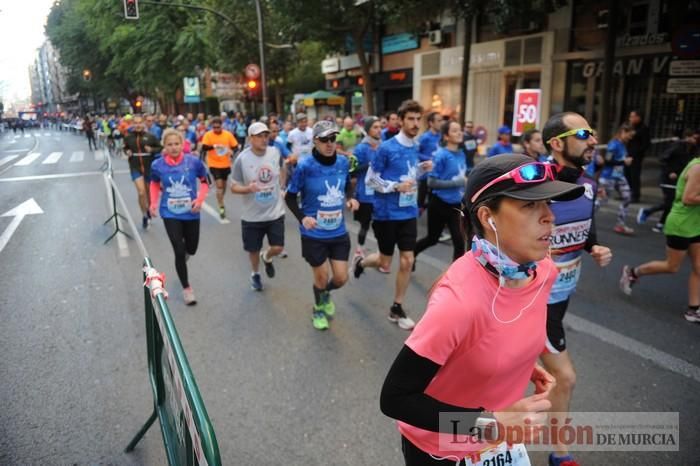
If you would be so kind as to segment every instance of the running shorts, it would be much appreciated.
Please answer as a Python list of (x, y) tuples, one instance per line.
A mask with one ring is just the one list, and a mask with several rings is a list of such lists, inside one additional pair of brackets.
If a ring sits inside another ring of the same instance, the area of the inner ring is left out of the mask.
[(227, 180), (228, 176), (232, 173), (230, 168), (220, 168), (210, 167), (209, 169), (210, 173), (215, 180)]
[(700, 235), (693, 237), (687, 238), (679, 236), (671, 235), (666, 235), (666, 243), (667, 247), (675, 250), (684, 251), (688, 250), (691, 244), (700, 243)]
[(546, 323), (547, 337), (546, 347), (549, 353), (557, 354), (563, 352), (566, 348), (565, 332), (563, 325), (563, 320), (569, 303), (569, 299), (556, 303), (551, 303), (547, 305), (547, 325)]
[(360, 203), (360, 206), (358, 210), (354, 211), (353, 216), (354, 220), (359, 222), (362, 226), (366, 225), (369, 226), (372, 217), (373, 205), (372, 203), (366, 203), (362, 202), (364, 203)]
[(378, 247), (381, 254), (388, 256), (392, 256), (396, 245), (400, 251), (414, 251), (417, 239), (417, 219), (410, 219), (408, 220), (396, 220), (380, 221), (374, 220), (372, 224), (373, 230), (378, 243)]
[(262, 250), (263, 240), (266, 235), (270, 246), (284, 246), (284, 232), (285, 228), (284, 221), (284, 214), (280, 218), (271, 221), (253, 222), (248, 222), (241, 219), (241, 226), (243, 246), (244, 250), (248, 252), (256, 252)]
[(316, 239), (301, 235), (302, 251), (303, 258), (313, 267), (317, 267), (323, 265), (328, 259), (339, 261), (348, 261), (351, 247), (350, 239), (347, 233), (339, 237), (327, 239)]

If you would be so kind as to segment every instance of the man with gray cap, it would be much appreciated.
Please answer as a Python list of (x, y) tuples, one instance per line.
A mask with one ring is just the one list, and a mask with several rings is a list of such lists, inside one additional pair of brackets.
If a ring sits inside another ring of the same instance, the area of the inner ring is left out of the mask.
[[(351, 195), (350, 170), (348, 157), (338, 156), (336, 152), (336, 137), (339, 132), (334, 122), (320, 121), (313, 126), (313, 139), (314, 147), (310, 156), (300, 159), (288, 188), (285, 200), (289, 209), (299, 221), (302, 246), (302, 255), (312, 268), (313, 280), (314, 305), (312, 311), (312, 322), (315, 329), (324, 330), (329, 328), (328, 319), (335, 314), (335, 306), (330, 297), (330, 292), (343, 286), (348, 278), (348, 263), (350, 248), (350, 240), (345, 226), (344, 206), (356, 211), (360, 204)], [(332, 277), (327, 268), (329, 261)], [(301, 194), (301, 207), (297, 201)]]
[[(248, 129), (248, 145), (235, 160), (233, 167), (231, 192), (243, 195), (243, 208), (241, 216), (241, 229), (244, 250), (248, 252), (252, 271), (250, 281), (252, 290), (262, 291), (263, 287), (259, 270), (259, 265), (262, 260), (267, 276), (272, 279), (276, 273), (271, 259), (280, 254), (284, 247), (284, 220), (283, 187), (285, 183), (285, 171), (281, 169), (283, 165), (283, 159), (277, 147), (268, 145), (270, 131), (264, 123), (255, 122)], [(262, 245), (264, 236), (267, 236), (269, 247), (263, 251)]]

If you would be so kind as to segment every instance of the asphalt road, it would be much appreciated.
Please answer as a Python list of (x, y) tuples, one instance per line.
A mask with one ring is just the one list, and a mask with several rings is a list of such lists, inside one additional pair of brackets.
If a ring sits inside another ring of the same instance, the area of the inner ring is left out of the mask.
[[(18, 225), (14, 216), (0, 216), (0, 232), (15, 230), (5, 243), (0, 238), (0, 464), (148, 464), (166, 464), (159, 427), (153, 426), (132, 454), (122, 450), (149, 415), (152, 405), (147, 369), (141, 267), (143, 258), (134, 240), (118, 239), (102, 245), (114, 227), (102, 224), (111, 214), (100, 154), (89, 151), (84, 137), (43, 129), (15, 138), (11, 133), (0, 136), (0, 215), (32, 198), (43, 212), (26, 215)], [(399, 437), (394, 424), (377, 409), (380, 387), (390, 365), (408, 334), (386, 320), (395, 278), (372, 271), (333, 294), (338, 312), (329, 332), (314, 331), (309, 318), (312, 297), (310, 270), (300, 256), (300, 239), (291, 215), (286, 221), (289, 258), (276, 261), (277, 275), (261, 294), (249, 290), (247, 256), (242, 249), (236, 198), (229, 193), (226, 199), (230, 222), (222, 223), (210, 213), (203, 212), (199, 252), (189, 262), (190, 278), (199, 302), (194, 308), (184, 306), (169, 244), (160, 219), (141, 237), (156, 267), (168, 276), (169, 304), (217, 435), (223, 463), (239, 465), (277, 464), (402, 465)], [(567, 317), (568, 344), (579, 375), (571, 410), (585, 412), (680, 412), (680, 444), (678, 452), (584, 452), (575, 455), (582, 464), (647, 465), (656, 464), (698, 464), (694, 447), (700, 438), (695, 422), (700, 412), (696, 394), (700, 388), (700, 326), (685, 322), (687, 262), (678, 275), (644, 279), (629, 298), (618, 292), (617, 281), (622, 265), (663, 257), (664, 237), (643, 226), (633, 238), (613, 234), (614, 207), (604, 207), (597, 217), (600, 240), (614, 250), (613, 264), (602, 270), (586, 258), (582, 280)], [(426, 303), (426, 293), (451, 256), (451, 248), (441, 243), (421, 255), (406, 300), (409, 315), (419, 319)], [(134, 189), (122, 160), (115, 161), (115, 179), (134, 219), (140, 219)], [(532, 452), (533, 464), (546, 464), (545, 452)], [(651, 186), (643, 192), (650, 201), (657, 194)], [(213, 193), (206, 202), (215, 207)]]

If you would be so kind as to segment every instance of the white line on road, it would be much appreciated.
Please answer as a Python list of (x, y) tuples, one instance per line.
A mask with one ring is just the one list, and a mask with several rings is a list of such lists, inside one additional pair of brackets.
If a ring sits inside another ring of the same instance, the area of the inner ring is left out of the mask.
[[(567, 315), (566, 324), (576, 331), (589, 335), (611, 345), (629, 352), (637, 356), (650, 361), (665, 369), (689, 378), (700, 383), (700, 367), (657, 349), (650, 345), (638, 341), (624, 335), (605, 328), (595, 323), (575, 315), (570, 310)], [(423, 253), (418, 256), (417, 260), (435, 267), (441, 272), (447, 269), (451, 264)], [(359, 228), (354, 224), (348, 224), (347, 229), (354, 234), (358, 234)], [(376, 243), (376, 239), (371, 231), (366, 238)]]
[(102, 150), (95, 150), (94, 153), (94, 157), (95, 161), (104, 161), (104, 151)]
[(41, 163), (44, 164), (54, 164), (58, 162), (62, 156), (64, 152), (53, 152), (49, 154), (49, 156)]
[(44, 136), (52, 136), (52, 133), (44, 133)]
[(82, 151), (74, 151), (70, 159), (70, 162), (82, 162), (84, 158), (84, 152)]
[(8, 144), (14, 144), (18, 141), (15, 139), (8, 141)]
[[(0, 178), (0, 182), (32, 181), (40, 180), (55, 179), (90, 176), (101, 175), (104, 173), (100, 171), (92, 171), (90, 172), (70, 173), (60, 174), (42, 175), (19, 177), (4, 178)], [(115, 170), (114, 173), (117, 174), (126, 174), (130, 172), (127, 170)]]
[(226, 219), (221, 219), (217, 210), (210, 206), (205, 202), (202, 205), (202, 210), (203, 210), (207, 213), (213, 217), (221, 224), (229, 224), (231, 223), (229, 219), (225, 218)]
[(34, 153), (30, 153), (25, 157), (16, 163), (15, 166), (26, 166), (32, 163), (38, 158), (42, 155), (41, 154), (37, 152), (32, 152)]
[(0, 159), (0, 166), (1, 166), (12, 161), (13, 160), (19, 156), (17, 155), (10, 155)]
[[(125, 236), (119, 231), (116, 236), (117, 243), (119, 249), (120, 257), (130, 257), (130, 252), (128, 244)], [(108, 177), (105, 173), (103, 177), (107, 193), (108, 205), (108, 212), (111, 210), (113, 205), (112, 192), (109, 181)], [(111, 223), (116, 229), (116, 218)]]
[(30, 134), (26, 134), (25, 133), (24, 138), (29, 138), (32, 136)]
[(5, 152), (9, 153), (16, 152), (28, 152), (28, 149), (6, 149), (8, 150), (3, 150), (0, 152)]

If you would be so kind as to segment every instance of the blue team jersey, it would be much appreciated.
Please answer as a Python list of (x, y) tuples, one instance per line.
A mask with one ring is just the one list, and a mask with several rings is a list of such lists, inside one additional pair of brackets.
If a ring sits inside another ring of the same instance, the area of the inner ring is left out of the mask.
[[(370, 165), (373, 171), (379, 174), (383, 180), (400, 183), (406, 181), (416, 181), (418, 168), (419, 156), (417, 143), (409, 148), (403, 145), (394, 137), (382, 143), (377, 151), (375, 158)], [(396, 192), (386, 193), (375, 192), (373, 211), (373, 219), (382, 221), (391, 220), (407, 220), (417, 218), (418, 214), (417, 197), (417, 184), (415, 190), (403, 193)]]
[[(442, 146), (433, 156), (433, 169), (427, 176), (442, 180), (459, 180), (464, 181), (467, 170), (465, 157), (461, 150), (453, 152)], [(432, 188), (432, 194), (449, 204), (460, 204), (465, 194), (465, 187), (463, 183), (460, 187), (454, 188)]]
[(345, 191), (346, 185), (349, 181), (349, 160), (343, 156), (336, 156), (336, 162), (332, 165), (321, 165), (314, 156), (308, 156), (299, 160), (287, 192), (294, 194), (301, 194), (301, 209), (304, 215), (315, 218), (317, 222), (317, 227), (308, 231), (301, 223), (299, 226), (300, 234), (307, 237), (318, 239), (325, 239), (336, 238), (346, 234), (344, 215)]
[(550, 207), (555, 216), (554, 226), (551, 241), (551, 256), (558, 270), (558, 276), (552, 288), (548, 302), (552, 304), (564, 301), (575, 291), (580, 275), (582, 255), (593, 226), (594, 207), (597, 188), (595, 181), (587, 176), (581, 175), (574, 183), (585, 187), (584, 194), (575, 200), (560, 202), (552, 202)]
[(495, 156), (503, 154), (508, 154), (513, 153), (513, 148), (512, 144), (508, 143), (509, 144), (504, 144), (500, 141), (498, 141), (488, 150), (487, 155), (489, 157)]
[(160, 127), (159, 125), (155, 124), (147, 131), (156, 137), (160, 142), (162, 134), (163, 131)]
[(432, 159), (434, 153), (440, 148), (439, 144), (441, 137), (440, 132), (434, 133), (430, 130), (428, 130), (421, 135), (418, 140), (419, 144), (419, 157), (421, 161), (426, 161)]
[(283, 159), (286, 159), (290, 154), (291, 153), (289, 149), (282, 143), (276, 139), (275, 140), (271, 140), (268, 142), (268, 146), (277, 148), (279, 151)]
[(151, 167), (151, 181), (161, 183), (161, 197), (159, 211), (161, 217), (182, 220), (196, 220), (200, 218), (200, 214), (191, 212), (192, 202), (197, 196), (198, 187), (197, 180), (206, 177), (206, 168), (199, 158), (186, 154), (183, 159), (178, 165), (172, 166), (166, 163), (163, 157), (154, 160)]
[(374, 160), (377, 150), (373, 148), (368, 142), (362, 142), (354, 148), (354, 155), (356, 158), (359, 166), (366, 166), (356, 172), (357, 180), (355, 196), (358, 201), (362, 203), (373, 203), (374, 199), (374, 191), (371, 187), (367, 186), (365, 179), (369, 164)]
[[(617, 139), (613, 139), (607, 144), (606, 161), (617, 162), (617, 163), (624, 162), (624, 160), (627, 156), (627, 150), (623, 142)], [(624, 177), (624, 164), (614, 165), (615, 166), (605, 165), (602, 170), (601, 177), (604, 178), (620, 179)]]

